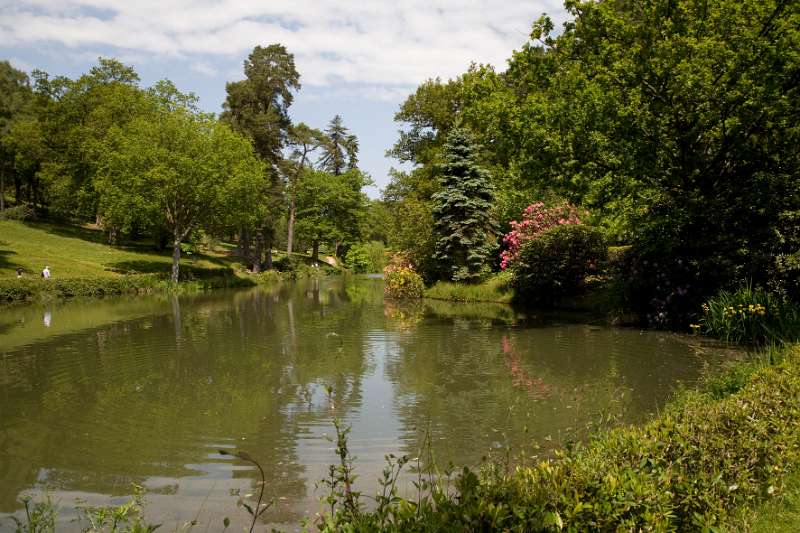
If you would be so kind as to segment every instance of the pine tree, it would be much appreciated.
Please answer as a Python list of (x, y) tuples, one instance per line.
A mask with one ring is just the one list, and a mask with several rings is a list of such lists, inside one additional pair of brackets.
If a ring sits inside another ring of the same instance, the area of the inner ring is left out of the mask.
[(322, 155), (319, 161), (319, 167), (324, 170), (338, 176), (348, 170), (354, 170), (357, 166), (358, 158), (357, 156), (359, 147), (357, 137), (349, 132), (348, 128), (344, 126), (341, 115), (336, 115), (330, 122), (328, 126), (325, 130), (325, 140), (322, 144)]
[(442, 190), (434, 195), (434, 228), (438, 238), (434, 258), (439, 264), (439, 271), (443, 278), (455, 281), (476, 282), (488, 270), (490, 258), (496, 248), (497, 226), (492, 217), (493, 189), (489, 181), (489, 173), (477, 163), (478, 148), (469, 130), (456, 128), (449, 134), (443, 152), (444, 162), (440, 165)]

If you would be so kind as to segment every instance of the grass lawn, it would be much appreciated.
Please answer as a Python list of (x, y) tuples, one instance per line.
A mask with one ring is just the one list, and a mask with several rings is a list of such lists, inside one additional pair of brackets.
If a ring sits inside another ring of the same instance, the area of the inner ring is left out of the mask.
[[(128, 273), (170, 272), (171, 264), (171, 251), (159, 253), (146, 245), (117, 247), (105, 244), (105, 235), (102, 231), (81, 227), (38, 222), (0, 221), (0, 279), (16, 277), (16, 269), (21, 266), (28, 275), (38, 275), (45, 265), (49, 266), (54, 278), (67, 278), (105, 276), (112, 277)], [(182, 268), (190, 267), (195, 270), (230, 268), (233, 261), (224, 254), (187, 255), (183, 253), (181, 263)]]

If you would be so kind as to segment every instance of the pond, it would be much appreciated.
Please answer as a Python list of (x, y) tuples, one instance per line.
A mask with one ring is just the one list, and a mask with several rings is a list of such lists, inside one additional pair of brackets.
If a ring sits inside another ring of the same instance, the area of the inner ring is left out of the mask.
[[(234, 291), (222, 291), (177, 297), (158, 295), (71, 301), (0, 308), (0, 530), (9, 526), (8, 514), (20, 512), (20, 496), (48, 494), (62, 506), (62, 531), (78, 530), (73, 520), (76, 498), (95, 505), (123, 502), (134, 481), (147, 488), (147, 517), (167, 530), (194, 518), (214, 531), (226, 515), (237, 525), (248, 519), (236, 500), (253, 492), (258, 472), (250, 465), (218, 453), (220, 449), (248, 451), (266, 469), (266, 496), (275, 503), (264, 516), (265, 522), (290, 529), (321, 509), (322, 488), (314, 489), (335, 461), (332, 418), (339, 415), (352, 428), (348, 443), (355, 457), (359, 488), (373, 495), (387, 453), (435, 459), (438, 465), (479, 465), (484, 457), (528, 461), (613, 420), (639, 421), (662, 406), (679, 383), (691, 384), (731, 354), (692, 337), (630, 329), (607, 328), (536, 316), (523, 316), (506, 306), (417, 301), (402, 303), (383, 299), (382, 280), (331, 278)], [(401, 492), (414, 495), (407, 478)]]

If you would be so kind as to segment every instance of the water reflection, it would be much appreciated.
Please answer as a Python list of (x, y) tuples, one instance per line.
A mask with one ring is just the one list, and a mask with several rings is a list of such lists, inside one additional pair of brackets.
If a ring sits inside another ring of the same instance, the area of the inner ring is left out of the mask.
[(95, 503), (108, 503), (107, 497), (128, 494), (131, 481), (143, 484), (150, 490), (148, 512), (155, 521), (171, 524), (195, 518), (216, 523), (223, 515), (246, 522), (235, 506), (236, 494), (246, 495), (254, 489), (255, 473), (250, 465), (218, 454), (220, 448), (246, 450), (260, 461), (268, 476), (266, 497), (277, 502), (264, 517), (269, 522), (291, 524), (320, 508), (314, 487), (334, 459), (330, 419), (335, 413), (352, 425), (351, 448), (356, 456), (362, 491), (371, 493), (387, 452), (417, 454), (426, 434), (439, 461), (471, 464), (505, 446), (524, 451), (534, 440), (575, 438), (600, 413), (613, 411), (633, 420), (660, 406), (678, 381), (692, 382), (719, 353), (695, 348), (680, 337), (571, 324), (532, 323), (505, 306), (455, 305), (442, 302), (384, 302), (381, 280), (315, 280), (272, 288), (181, 297), (153, 297), (64, 303), (53, 308), (51, 327), (29, 318), (43, 309), (24, 307), (0, 311), (0, 514), (18, 511), (20, 493), (48, 489), (60, 498), (67, 509), (76, 495)]

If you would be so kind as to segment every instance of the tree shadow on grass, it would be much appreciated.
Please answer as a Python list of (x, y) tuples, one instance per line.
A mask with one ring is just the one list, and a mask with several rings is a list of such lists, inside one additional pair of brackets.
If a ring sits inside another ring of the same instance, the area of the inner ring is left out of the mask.
[[(142, 260), (130, 260), (111, 263), (106, 266), (107, 270), (123, 274), (156, 274), (167, 278), (171, 272), (171, 262), (166, 262)], [(217, 268), (203, 268), (185, 264), (181, 264), (180, 269), (180, 280), (207, 279), (220, 276), (231, 276), (235, 274), (232, 268), (225, 266), (221, 266)], [(203, 259), (213, 261), (218, 264), (223, 265), (218, 261), (214, 261), (214, 258), (203, 257)]]
[(108, 234), (101, 229), (77, 225), (76, 224), (38, 221), (25, 221), (24, 224), (30, 228), (40, 230), (50, 234), (62, 237), (78, 239), (88, 242), (112, 247), (118, 250), (151, 253), (159, 253), (152, 242), (147, 240), (134, 240), (123, 238), (113, 245), (108, 243)]
[(24, 225), (30, 228), (40, 230), (58, 236), (70, 238), (76, 238), (82, 240), (99, 244), (107, 244), (107, 236), (103, 231), (71, 224), (58, 224), (49, 222), (33, 221), (24, 221)]
[(2, 248), (9, 245), (9, 243), (4, 241), (0, 241), (0, 270), (12, 269), (18, 265), (9, 260), (12, 255), (17, 255), (17, 252), (10, 250), (4, 249)]

